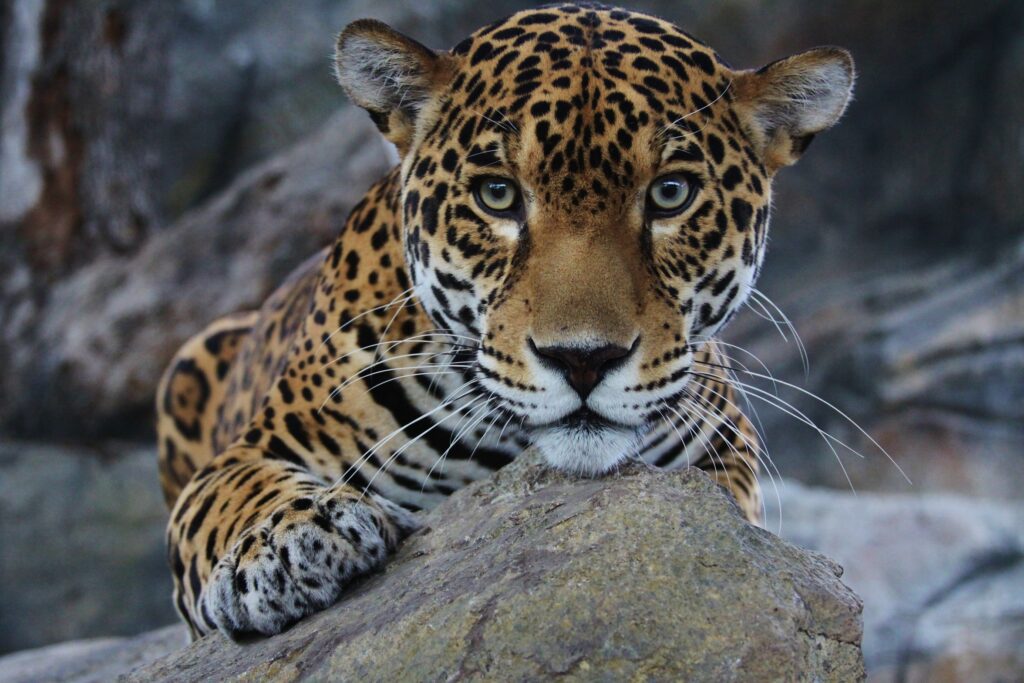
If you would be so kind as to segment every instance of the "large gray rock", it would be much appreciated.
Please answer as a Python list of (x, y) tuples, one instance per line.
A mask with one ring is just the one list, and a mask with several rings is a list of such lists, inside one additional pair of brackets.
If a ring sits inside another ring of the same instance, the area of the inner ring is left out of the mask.
[[(768, 445), (783, 474), (810, 482), (848, 489), (846, 473), (858, 490), (963, 492), (988, 498), (1017, 499), (1024, 497), (1024, 288), (1024, 241), (1016, 240), (996, 259), (964, 258), (921, 269), (797, 296), (787, 305), (811, 353), (810, 375), (804, 379), (795, 347), (782, 341), (770, 324), (750, 316), (731, 331), (733, 339), (754, 350), (776, 376), (809, 388), (852, 416), (885, 447), (914, 484), (912, 489), (895, 465), (837, 412), (820, 402), (783, 387), (778, 392), (828, 432), (835, 434), (866, 456), (861, 460), (840, 447), (841, 467), (818, 435), (781, 411), (754, 401), (765, 427)], [(749, 357), (736, 351), (731, 354), (755, 372), (765, 372)], [(772, 390), (771, 383), (741, 374), (739, 378)]]
[[(945, 495), (846, 494), (789, 483), (782, 498), (782, 534), (786, 539), (836, 558), (846, 570), (844, 579), (864, 600), (864, 651), (869, 680), (880, 682), (970, 681), (980, 683), (1019, 680), (1024, 667), (1024, 505)], [(768, 528), (778, 529), (777, 506), (769, 495)]]
[(155, 454), (152, 448), (111, 443), (92, 449), (0, 441), (0, 653), (74, 638), (132, 634), (176, 620), (170, 597), (171, 585), (163, 538), (167, 515), (158, 486)]
[(106, 683), (116, 679), (119, 675), (180, 649), (188, 642), (187, 628), (181, 623), (131, 638), (101, 638), (68, 642), (21, 652), (0, 658), (0, 683)]
[[(340, 231), (349, 210), (388, 166), (383, 143), (362, 111), (347, 107), (310, 138), (242, 175), (230, 188), (151, 239), (130, 258), (101, 258), (79, 269), (49, 290), (46, 314), (32, 327), (37, 343), (14, 346), (18, 371), (0, 381), (32, 389), (13, 393), (7, 409), (33, 413), (25, 419), (52, 425), (48, 431), (66, 434), (110, 430), (134, 433), (149, 431), (156, 382), (170, 358), (183, 341), (221, 314), (257, 307), (297, 264), (314, 254)], [(53, 410), (32, 411), (39, 404), (50, 406)]]
[(276, 637), (238, 645), (215, 635), (130, 674), (132, 681), (279, 680), (535, 680), (559, 677), (571, 680), (803, 680), (856, 681), (862, 677), (860, 601), (838, 578), (843, 570), (825, 557), (803, 551), (743, 521), (732, 501), (701, 472), (693, 470), (670, 474), (634, 469), (602, 480), (570, 481), (522, 459), (489, 480), (460, 491), (425, 518), (428, 528), (409, 539), (385, 571), (359, 584), (336, 605)]

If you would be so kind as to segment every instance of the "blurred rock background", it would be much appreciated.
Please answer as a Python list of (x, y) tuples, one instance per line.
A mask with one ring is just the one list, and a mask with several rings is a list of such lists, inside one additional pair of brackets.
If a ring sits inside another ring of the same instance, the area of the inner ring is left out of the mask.
[[(301, 0), (273, 3), (256, 0), (4, 0), (0, 16), (0, 653), (71, 638), (132, 634), (174, 621), (162, 545), (164, 511), (156, 482), (151, 400), (159, 374), (177, 346), (212, 317), (256, 304), (301, 260), (331, 239), (362, 192), (388, 165), (387, 151), (364, 114), (348, 105), (329, 72), (334, 33), (354, 18), (375, 16), (437, 48), (451, 46), (469, 31), (528, 3)], [(842, 466), (818, 434), (770, 406), (757, 406), (772, 456), (789, 486), (783, 493), (783, 535), (836, 556), (865, 602), (867, 668), (877, 680), (932, 680), (951, 671), (979, 676), (1024, 660), (1024, 610), (1011, 608), (1024, 591), (1020, 522), (1024, 493), (1024, 84), (1024, 3), (1007, 0), (819, 3), (807, 0), (650, 1), (629, 4), (667, 17), (708, 41), (732, 64), (752, 67), (814, 45), (832, 43), (851, 48), (860, 69), (855, 101), (840, 126), (817, 141), (800, 164), (779, 174), (770, 255), (759, 287), (794, 321), (811, 358), (806, 375), (790, 333), (747, 311), (732, 325), (728, 340), (754, 352), (777, 377), (815, 392), (846, 412), (880, 442), (914, 482), (910, 486), (880, 451), (826, 405), (783, 386), (778, 394), (865, 457), (837, 448)], [(986, 627), (1000, 634), (995, 655), (962, 636)], [(936, 540), (920, 528), (956, 529), (962, 514), (984, 521)], [(971, 617), (953, 629), (938, 611), (940, 606)], [(913, 543), (928, 541), (943, 552), (915, 553)], [(902, 628), (903, 640), (886, 637), (884, 628)], [(866, 550), (903, 547), (907, 556)], [(949, 574), (947, 552), (964, 570)], [(872, 620), (884, 630), (872, 646)], [(758, 373), (756, 360), (733, 354)]]

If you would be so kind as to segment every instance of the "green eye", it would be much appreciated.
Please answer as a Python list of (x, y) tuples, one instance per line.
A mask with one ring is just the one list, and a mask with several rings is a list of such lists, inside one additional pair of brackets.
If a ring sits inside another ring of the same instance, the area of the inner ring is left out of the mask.
[(474, 193), (480, 206), (491, 213), (507, 214), (516, 210), (520, 202), (520, 193), (515, 183), (511, 180), (499, 177), (483, 177), (475, 183)]
[(664, 214), (673, 214), (682, 211), (690, 202), (694, 193), (692, 184), (681, 174), (670, 174), (656, 179), (651, 185), (648, 192), (648, 209), (654, 212)]

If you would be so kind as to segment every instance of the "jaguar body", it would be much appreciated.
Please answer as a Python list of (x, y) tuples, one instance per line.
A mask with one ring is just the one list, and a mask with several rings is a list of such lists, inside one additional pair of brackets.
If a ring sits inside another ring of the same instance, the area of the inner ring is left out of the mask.
[(661, 468), (700, 466), (730, 491), (751, 523), (760, 521), (759, 442), (727, 380), (729, 367), (714, 338), (750, 295), (765, 253), (773, 175), (799, 158), (813, 137), (841, 117), (851, 93), (854, 66), (846, 51), (821, 47), (754, 70), (733, 69), (703, 43), (665, 20), (598, 5), (567, 4), (520, 12), (481, 29), (449, 51), (436, 52), (374, 20), (355, 21), (338, 36), (337, 73), (340, 84), (398, 150), (402, 162), (367, 191), (331, 247), (307, 261), (258, 309), (217, 320), (183, 347), (164, 375), (158, 396), (161, 481), (171, 513), (167, 538), (177, 608), (196, 636), (218, 629), (229, 635), (278, 632), (295, 620), (335, 602), (352, 579), (381, 565), (402, 538), (416, 528), (416, 516), (462, 486), (487, 475), (532, 444), (552, 467), (592, 477), (635, 458)]

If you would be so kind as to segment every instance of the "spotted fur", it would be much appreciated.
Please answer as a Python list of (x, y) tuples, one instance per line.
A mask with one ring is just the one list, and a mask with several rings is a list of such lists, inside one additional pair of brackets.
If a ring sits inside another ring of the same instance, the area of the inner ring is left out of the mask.
[[(713, 338), (746, 300), (761, 266), (768, 227), (771, 179), (778, 169), (797, 160), (815, 134), (833, 124), (845, 109), (854, 73), (848, 53), (821, 47), (753, 71), (734, 70), (699, 40), (659, 18), (593, 5), (563, 5), (521, 12), (483, 28), (448, 52), (437, 53), (375, 21), (356, 21), (338, 37), (338, 76), (342, 86), (398, 148), (402, 162), (369, 190), (332, 246), (306, 263), (257, 311), (221, 319), (185, 345), (169, 367), (158, 394), (161, 480), (171, 510), (168, 545), (178, 610), (197, 636), (211, 631), (272, 633), (336, 600), (352, 578), (378, 567), (416, 523), (414, 514), (503, 465), (532, 442), (552, 466), (586, 475), (599, 474), (634, 456), (660, 467), (701, 466), (729, 490), (752, 523), (760, 520), (757, 435), (737, 406)], [(694, 192), (686, 209), (670, 217), (650, 210), (647, 188), (667, 173), (681, 174)], [(474, 191), (482, 176), (504, 177), (520, 189), (521, 209), (515, 216), (489, 212)]]

